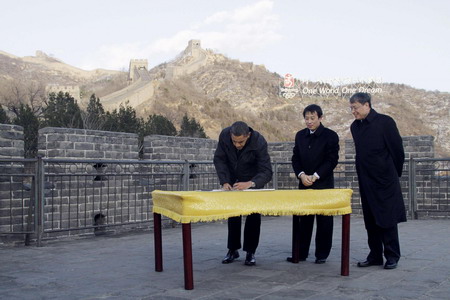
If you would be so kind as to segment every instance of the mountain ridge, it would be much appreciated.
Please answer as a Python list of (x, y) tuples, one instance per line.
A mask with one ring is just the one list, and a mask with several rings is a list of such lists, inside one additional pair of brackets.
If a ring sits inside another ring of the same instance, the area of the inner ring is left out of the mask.
[[(185, 50), (172, 61), (157, 66), (148, 71), (152, 79), (153, 89), (152, 95), (142, 96), (142, 101), (130, 103), (142, 118), (154, 113), (165, 115), (175, 124), (179, 124), (183, 115), (187, 114), (199, 121), (210, 138), (217, 139), (221, 129), (238, 120), (246, 121), (250, 126), (259, 131), (271, 142), (293, 140), (297, 131), (305, 127), (302, 115), (303, 108), (312, 103), (320, 105), (324, 111), (324, 125), (334, 130), (339, 134), (341, 141), (351, 138), (349, 127), (353, 119), (348, 107), (348, 98), (319, 96), (315, 95), (297, 95), (289, 99), (280, 97), (280, 89), (283, 83), (283, 77), (276, 73), (268, 71), (264, 66), (228, 58), (224, 55), (215, 53), (210, 50), (202, 50), (206, 57), (204, 64), (185, 74), (181, 73), (175, 76), (168, 76), (171, 67), (190, 63), (192, 55)], [(433, 135), (435, 139), (435, 147), (438, 156), (450, 156), (450, 94), (436, 91), (427, 91), (396, 83), (378, 83), (381, 93), (373, 95), (373, 108), (379, 112), (392, 116), (396, 122), (402, 135)], [(92, 92), (101, 99), (130, 85), (129, 78), (125, 72), (104, 70), (85, 71), (68, 65), (56, 59), (41, 53), (35, 57), (20, 58), (0, 51), (0, 76), (11, 82), (15, 80), (44, 80), (46, 84), (53, 83), (79, 85), (83, 95), (89, 95), (80, 101), (81, 105), (86, 102)], [(318, 84), (295, 80), (299, 86), (314, 85)]]

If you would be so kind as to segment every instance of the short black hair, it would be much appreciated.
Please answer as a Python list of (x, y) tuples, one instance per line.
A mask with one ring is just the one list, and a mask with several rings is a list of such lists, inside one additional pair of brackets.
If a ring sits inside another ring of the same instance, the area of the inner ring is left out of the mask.
[(245, 122), (241, 121), (236, 121), (238, 122), (233, 123), (231, 127), (231, 134), (233, 134), (235, 136), (244, 136), (248, 135), (250, 131), (249, 127)]
[(303, 117), (305, 117), (306, 113), (309, 112), (312, 114), (315, 112), (317, 113), (318, 118), (321, 118), (323, 114), (323, 112), (320, 106), (315, 104), (311, 104), (306, 107), (303, 112)]
[(368, 93), (364, 93), (360, 92), (352, 95), (349, 101), (352, 103), (358, 102), (363, 105), (366, 103), (369, 103), (369, 107), (371, 108), (371, 95)]

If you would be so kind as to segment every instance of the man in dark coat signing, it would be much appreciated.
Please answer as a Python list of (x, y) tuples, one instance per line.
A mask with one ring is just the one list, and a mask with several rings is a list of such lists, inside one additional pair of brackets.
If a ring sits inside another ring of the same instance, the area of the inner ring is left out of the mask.
[[(255, 131), (242, 121), (238, 121), (231, 126), (222, 130), (214, 156), (214, 163), (219, 180), (221, 185), (224, 190), (243, 190), (251, 188), (256, 189), (260, 189), (272, 179), (272, 168), (266, 140), (259, 132)], [(261, 219), (261, 214), (254, 213), (247, 216), (245, 222), (243, 250), (247, 252), (245, 264), (250, 266), (255, 265), (255, 252), (259, 242)], [(232, 217), (228, 219), (228, 241), (227, 245), (229, 250), (222, 263), (230, 263), (240, 256), (237, 250), (241, 248), (241, 222), (242, 216)]]
[(399, 178), (401, 176), (405, 157), (402, 140), (394, 120), (389, 116), (377, 113), (371, 106), (371, 95), (366, 93), (356, 93), (350, 99), (350, 109), (356, 120), (351, 124), (351, 131), (355, 145), (356, 155), (356, 169), (358, 176), (360, 193), (365, 225), (367, 232), (370, 251), (365, 261), (358, 263), (358, 267), (365, 267), (383, 264), (383, 253), (386, 260), (384, 269), (395, 269), (400, 258), (400, 249), (397, 224), (406, 221), (406, 213)]

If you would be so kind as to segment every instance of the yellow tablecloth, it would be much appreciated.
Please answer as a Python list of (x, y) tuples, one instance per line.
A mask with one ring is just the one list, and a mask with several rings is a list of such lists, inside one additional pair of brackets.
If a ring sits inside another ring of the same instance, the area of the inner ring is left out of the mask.
[(185, 223), (226, 219), (230, 217), (242, 215), (248, 215), (252, 213), (259, 213), (263, 215), (309, 215), (313, 214), (328, 215), (343, 215), (351, 213), (351, 203), (352, 189), (326, 189), (324, 190), (282, 190), (260, 191), (256, 190), (238, 191), (166, 191), (156, 190), (152, 192), (153, 202), (153, 212), (166, 216), (178, 222)]

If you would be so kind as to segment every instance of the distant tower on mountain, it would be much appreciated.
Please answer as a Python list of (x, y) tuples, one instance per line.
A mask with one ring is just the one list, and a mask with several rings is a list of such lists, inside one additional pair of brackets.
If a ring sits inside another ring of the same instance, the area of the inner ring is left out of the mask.
[(185, 55), (187, 55), (191, 56), (195, 58), (199, 56), (202, 52), (201, 44), (200, 40), (190, 40), (186, 49), (185, 50)]
[(189, 74), (196, 71), (207, 63), (207, 52), (201, 48), (201, 44), (200, 40), (189, 40), (188, 45), (182, 53), (181, 52), (182, 56), (178, 58), (176, 62), (167, 66), (165, 79), (170, 79)]
[(132, 82), (134, 82), (140, 77), (139, 72), (141, 70), (149, 71), (148, 70), (148, 60), (146, 59), (131, 59), (130, 62), (129, 69), (129, 73), (128, 80)]
[(128, 102), (131, 106), (135, 107), (152, 97), (160, 81), (164, 79), (171, 80), (180, 76), (191, 74), (207, 64), (207, 51), (201, 48), (201, 44), (200, 40), (190, 40), (187, 46), (176, 59), (168, 63), (161, 73), (165, 74), (159, 78), (155, 77), (155, 72), (151, 74), (148, 69), (148, 59), (131, 59), (129, 65), (128, 86), (122, 89), (102, 97), (102, 104), (108, 108), (117, 108), (120, 104)]

